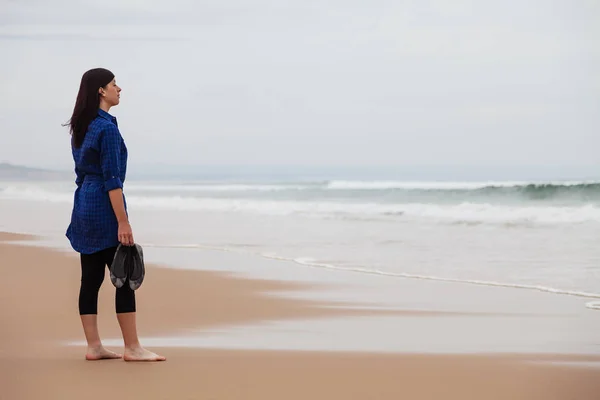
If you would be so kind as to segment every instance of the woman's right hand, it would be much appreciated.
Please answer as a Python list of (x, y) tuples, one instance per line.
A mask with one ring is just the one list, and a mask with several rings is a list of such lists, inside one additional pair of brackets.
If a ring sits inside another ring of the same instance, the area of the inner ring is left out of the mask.
[(134, 240), (131, 226), (129, 222), (123, 222), (118, 224), (118, 239), (120, 243), (127, 246), (131, 246), (134, 245)]

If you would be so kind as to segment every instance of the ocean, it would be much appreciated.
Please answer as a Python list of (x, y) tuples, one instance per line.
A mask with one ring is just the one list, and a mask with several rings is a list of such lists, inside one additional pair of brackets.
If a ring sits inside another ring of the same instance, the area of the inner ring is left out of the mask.
[[(148, 247), (181, 248), (206, 248), (257, 255), (265, 258), (289, 260), (289, 268), (316, 268), (336, 270), (343, 274), (375, 274), (394, 279), (440, 280), (463, 284), (513, 287), (581, 297), (583, 304), (596, 308), (600, 290), (600, 181), (463, 181), (325, 180), (296, 179), (272, 180), (230, 179), (224, 180), (127, 180), (125, 190), (136, 241)], [(74, 187), (73, 182), (0, 181), (0, 229), (63, 237), (68, 222)]]

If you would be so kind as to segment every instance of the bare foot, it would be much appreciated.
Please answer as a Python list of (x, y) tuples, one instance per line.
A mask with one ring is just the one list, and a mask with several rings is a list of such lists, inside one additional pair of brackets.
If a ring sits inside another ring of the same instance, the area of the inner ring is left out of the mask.
[(123, 357), (125, 361), (165, 361), (166, 357), (158, 355), (143, 348), (144, 347), (138, 346), (140, 347), (129, 348), (125, 348), (124, 357)]
[(107, 359), (118, 359), (122, 358), (122, 355), (113, 352), (106, 349), (102, 346), (98, 347), (88, 347), (88, 349), (85, 358), (90, 361), (100, 360)]

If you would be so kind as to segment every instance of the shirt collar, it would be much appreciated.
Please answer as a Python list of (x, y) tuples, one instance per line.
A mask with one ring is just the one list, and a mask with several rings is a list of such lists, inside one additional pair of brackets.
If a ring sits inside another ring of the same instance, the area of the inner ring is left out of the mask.
[(98, 111), (98, 116), (99, 116), (112, 122), (116, 122), (116, 118), (107, 112), (99, 108)]

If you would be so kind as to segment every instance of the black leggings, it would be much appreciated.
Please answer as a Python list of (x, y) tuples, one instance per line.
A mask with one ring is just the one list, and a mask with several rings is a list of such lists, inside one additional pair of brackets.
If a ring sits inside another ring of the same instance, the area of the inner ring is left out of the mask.
[[(116, 247), (112, 247), (92, 254), (80, 254), (81, 266), (81, 284), (79, 296), (79, 311), (80, 315), (93, 314), (97, 314), (98, 295), (105, 276), (105, 266), (110, 267), (116, 251)], [(120, 288), (116, 289), (115, 301), (116, 313), (136, 312), (135, 296), (135, 292), (126, 284)]]

